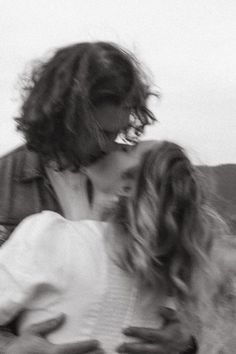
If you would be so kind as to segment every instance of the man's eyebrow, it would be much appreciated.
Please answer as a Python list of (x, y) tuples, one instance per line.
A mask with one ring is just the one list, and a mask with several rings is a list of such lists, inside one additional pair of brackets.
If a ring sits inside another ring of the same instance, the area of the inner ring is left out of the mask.
[(137, 166), (133, 167), (127, 169), (121, 174), (121, 178), (124, 179), (134, 179), (139, 169), (139, 167)]

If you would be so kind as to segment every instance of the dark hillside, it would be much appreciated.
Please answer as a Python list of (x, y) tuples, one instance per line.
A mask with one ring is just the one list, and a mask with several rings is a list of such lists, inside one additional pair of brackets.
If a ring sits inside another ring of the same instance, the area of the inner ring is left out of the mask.
[(202, 174), (206, 176), (206, 183), (211, 195), (212, 204), (217, 210), (226, 220), (231, 228), (232, 233), (236, 235), (236, 164), (224, 164), (226, 165), (210, 166), (199, 166), (200, 171), (201, 169)]

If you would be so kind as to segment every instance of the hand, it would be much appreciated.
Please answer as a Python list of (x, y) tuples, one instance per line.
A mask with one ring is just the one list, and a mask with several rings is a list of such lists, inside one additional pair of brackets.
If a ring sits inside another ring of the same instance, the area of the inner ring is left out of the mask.
[(8, 345), (3, 354), (81, 354), (85, 353), (90, 354), (100, 354), (104, 353), (102, 349), (100, 349), (98, 341), (92, 340), (77, 342), (66, 344), (53, 344), (48, 341), (44, 336), (61, 326), (65, 319), (64, 315), (60, 315), (59, 317), (36, 324), (31, 326), (19, 336), (15, 337), (13, 341)]
[(174, 310), (168, 308), (164, 308), (161, 310), (161, 314), (164, 319), (164, 324), (162, 328), (158, 330), (156, 329), (136, 327), (129, 327), (124, 330), (124, 334), (127, 336), (136, 338), (137, 340), (131, 343), (124, 343), (116, 349), (118, 353), (132, 354), (175, 354), (179, 353), (187, 348), (191, 338), (188, 332), (182, 328), (180, 321), (178, 319)]

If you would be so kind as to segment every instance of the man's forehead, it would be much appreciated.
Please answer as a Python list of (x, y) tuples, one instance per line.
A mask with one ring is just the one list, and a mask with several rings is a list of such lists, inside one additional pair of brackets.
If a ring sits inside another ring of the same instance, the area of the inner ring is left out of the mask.
[(103, 105), (95, 110), (94, 113), (94, 117), (101, 129), (104, 129), (105, 131), (112, 132), (116, 130), (120, 130), (126, 128), (129, 123), (129, 117), (130, 115), (128, 110), (126, 110), (120, 106), (110, 105)]

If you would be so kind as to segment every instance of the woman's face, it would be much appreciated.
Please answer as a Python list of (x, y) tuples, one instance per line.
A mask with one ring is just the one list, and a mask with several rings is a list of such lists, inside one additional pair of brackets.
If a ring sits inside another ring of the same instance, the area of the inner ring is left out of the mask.
[[(112, 194), (117, 195), (129, 195), (133, 191), (135, 184), (135, 178), (140, 165), (141, 159), (144, 153), (152, 147), (157, 141), (143, 141), (134, 146), (120, 145), (118, 149), (112, 152), (106, 156), (95, 163), (86, 168), (86, 172), (89, 177), (96, 188), (104, 193)], [(125, 146), (125, 149), (122, 148)]]

